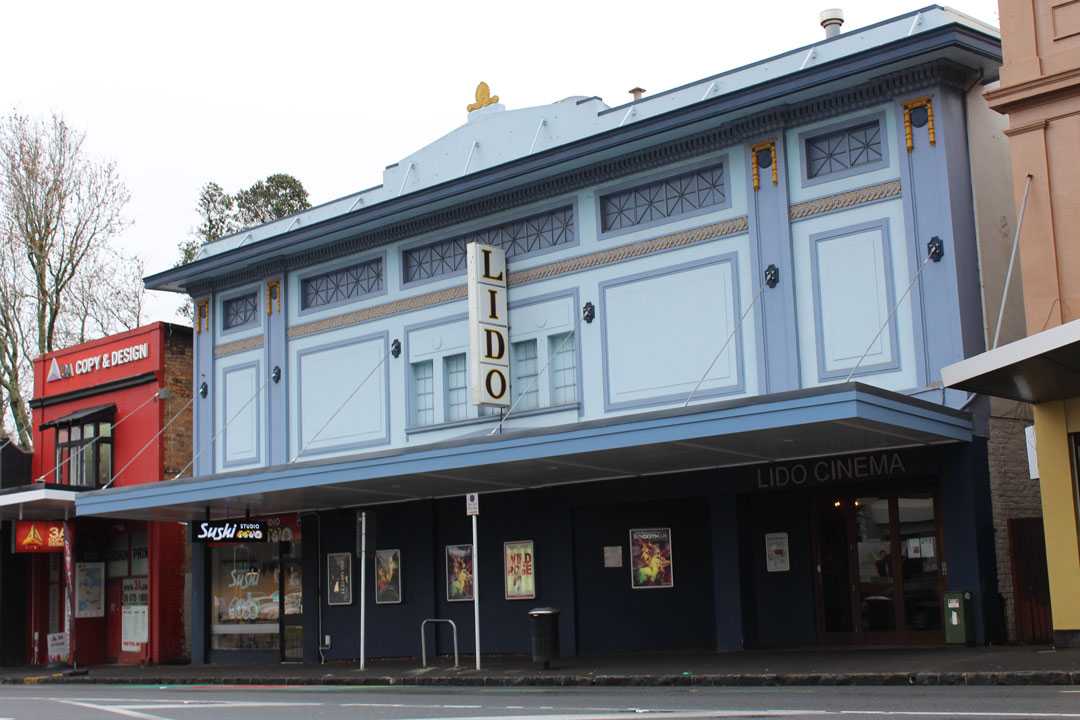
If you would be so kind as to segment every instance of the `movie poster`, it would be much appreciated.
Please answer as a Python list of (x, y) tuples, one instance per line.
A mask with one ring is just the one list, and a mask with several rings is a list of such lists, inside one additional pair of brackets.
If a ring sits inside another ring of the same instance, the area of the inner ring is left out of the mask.
[(376, 599), (376, 604), (396, 604), (402, 602), (402, 595), (401, 554), (400, 549), (385, 549), (375, 551)]
[(670, 528), (630, 529), (631, 581), (632, 589), (656, 589), (673, 587), (672, 545)]
[(534, 544), (532, 540), (504, 542), (504, 584), (506, 600), (535, 599), (535, 565)]
[(447, 597), (447, 601), (473, 601), (474, 554), (472, 544), (446, 545)]
[(329, 553), (327, 557), (328, 569), (328, 589), (327, 604), (333, 606), (352, 604), (352, 553)]

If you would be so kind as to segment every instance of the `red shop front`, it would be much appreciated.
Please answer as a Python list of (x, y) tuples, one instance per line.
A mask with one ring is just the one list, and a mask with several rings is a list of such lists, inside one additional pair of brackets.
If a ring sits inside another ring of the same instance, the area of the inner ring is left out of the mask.
[(33, 482), (5, 500), (7, 518), (17, 514), (11, 551), (28, 559), (27, 659), (32, 663), (65, 662), (89, 665), (108, 663), (162, 663), (180, 661), (189, 655), (185, 624), (189, 558), (184, 526), (178, 523), (125, 521), (74, 517), (74, 496), (81, 491), (153, 482), (181, 473), (191, 461), (191, 328), (158, 322), (138, 329), (58, 351), (34, 360), (35, 393), (31, 404), (34, 426)]

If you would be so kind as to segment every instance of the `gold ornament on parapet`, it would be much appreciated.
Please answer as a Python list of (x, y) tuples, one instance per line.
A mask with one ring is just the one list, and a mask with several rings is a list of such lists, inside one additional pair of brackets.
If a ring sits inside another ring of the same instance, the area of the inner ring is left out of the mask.
[(475, 92), (475, 102), (467, 105), (467, 111), (471, 112), (496, 103), (499, 101), (499, 96), (490, 94), (490, 88), (486, 82), (481, 81), (478, 85)]

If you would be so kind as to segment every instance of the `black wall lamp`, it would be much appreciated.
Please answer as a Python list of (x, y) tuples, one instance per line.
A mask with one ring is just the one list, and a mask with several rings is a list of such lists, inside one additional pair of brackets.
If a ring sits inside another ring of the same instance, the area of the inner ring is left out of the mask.
[(764, 280), (766, 285), (771, 289), (776, 287), (779, 282), (780, 276), (779, 268), (775, 264), (771, 264), (764, 270)]
[(275, 384), (279, 383), (281, 379), (282, 373), (280, 366), (275, 366), (272, 371), (272, 379)]
[(208, 393), (208, 385), (204, 380), (200, 385), (198, 391), (200, 398), (206, 398)]
[(592, 323), (595, 318), (596, 314), (595, 306), (591, 301), (587, 301), (584, 305), (582, 311), (582, 317), (586, 323)]
[(402, 348), (400, 339), (394, 339), (391, 345), (390, 351), (393, 358), (397, 358), (400, 356)]
[(944, 255), (944, 244), (940, 237), (936, 236), (933, 236), (927, 245), (928, 254), (929, 258), (935, 262), (940, 262)]

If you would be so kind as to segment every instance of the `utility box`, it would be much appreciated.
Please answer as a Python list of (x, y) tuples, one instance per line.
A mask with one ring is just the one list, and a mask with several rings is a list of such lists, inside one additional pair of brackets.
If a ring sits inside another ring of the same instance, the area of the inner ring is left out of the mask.
[(944, 616), (945, 638), (947, 644), (964, 645), (974, 645), (973, 619), (971, 608), (971, 602), (972, 596), (970, 592), (957, 592), (944, 593)]

